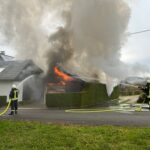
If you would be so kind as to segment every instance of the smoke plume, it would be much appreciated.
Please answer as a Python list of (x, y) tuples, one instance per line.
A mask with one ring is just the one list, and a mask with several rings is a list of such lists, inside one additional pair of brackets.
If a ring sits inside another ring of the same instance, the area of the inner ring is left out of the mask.
[[(130, 14), (130, 10), (128, 6), (124, 1), (116, 0), (112, 1), (108, 0), (95, 0), (91, 1), (83, 0), (77, 0), (72, 2), (71, 10), (67, 12), (66, 25), (50, 37), (57, 37), (54, 41), (50, 40), (52, 46), (49, 51), (52, 52), (51, 48), (53, 49), (57, 49), (59, 54), (64, 61), (60, 61), (64, 66), (69, 71), (79, 75), (82, 79), (87, 81), (96, 80), (107, 85), (108, 94), (110, 94), (113, 88), (118, 82), (120, 79), (125, 77), (124, 72), (125, 65), (120, 60), (120, 50), (125, 40), (125, 33), (128, 23)], [(65, 55), (64, 51), (68, 53), (68, 48), (71, 55)], [(62, 31), (66, 33), (62, 35)], [(60, 39), (58, 38), (63, 37)]]
[(97, 80), (102, 83), (106, 83), (107, 85), (108, 93), (110, 94), (113, 88), (117, 83), (120, 80), (131, 74), (131, 68), (127, 69), (127, 66), (120, 61), (120, 50), (126, 39), (126, 30), (130, 16), (130, 9), (124, 0), (28, 0), (24, 1), (20, 0), (0, 0), (1, 3), (0, 8), (0, 32), (3, 38), (1, 38), (1, 43), (9, 45), (16, 50), (18, 58), (27, 59), (31, 59), (46, 72), (50, 69), (51, 70), (56, 63), (60, 63), (69, 71), (79, 76), (84, 80), (90, 81)]

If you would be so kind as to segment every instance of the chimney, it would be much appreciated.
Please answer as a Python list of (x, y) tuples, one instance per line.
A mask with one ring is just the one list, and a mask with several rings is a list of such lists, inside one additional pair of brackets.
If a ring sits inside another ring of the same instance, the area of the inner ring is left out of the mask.
[(0, 51), (0, 55), (5, 55), (5, 51)]

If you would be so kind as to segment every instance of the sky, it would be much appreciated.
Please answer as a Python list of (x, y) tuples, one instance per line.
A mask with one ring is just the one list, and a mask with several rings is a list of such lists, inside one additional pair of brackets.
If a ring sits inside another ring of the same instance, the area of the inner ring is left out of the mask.
[[(149, 66), (150, 68), (150, 41), (149, 43), (150, 37), (150, 32), (145, 32), (147, 33), (138, 34), (130, 36), (128, 36), (126, 41), (122, 49), (121, 54), (121, 60), (126, 63), (129, 64), (137, 63)], [(149, 8), (150, 4), (150, 0), (131, 0), (131, 4), (130, 2), (131, 8), (131, 16), (127, 32), (131, 33), (147, 29), (150, 29), (150, 10)], [(15, 56), (15, 51), (10, 47), (1, 45), (1, 50), (3, 50), (9, 55)]]
[[(122, 55), (121, 60), (125, 62), (130, 64), (137, 63), (149, 66), (150, 68), (150, 32), (145, 32), (147, 33), (137, 34), (133, 35), (128, 37), (126, 43), (122, 49)], [(150, 29), (150, 8), (149, 10), (150, 4), (150, 0), (136, 0), (136, 2), (132, 3), (131, 8), (131, 16), (128, 28), (128, 32), (131, 33), (143, 30), (147, 30)]]

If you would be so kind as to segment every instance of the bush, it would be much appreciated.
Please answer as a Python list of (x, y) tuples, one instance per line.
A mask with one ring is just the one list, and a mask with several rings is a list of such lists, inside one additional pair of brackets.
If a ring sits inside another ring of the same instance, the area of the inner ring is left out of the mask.
[(66, 107), (80, 107), (81, 99), (81, 93), (53, 93), (49, 94), (46, 94), (46, 106), (49, 107), (57, 107), (61, 108)]
[(81, 107), (86, 107), (95, 106), (103, 103), (107, 101), (108, 99), (109, 101), (109, 98), (107, 94), (106, 86), (104, 84), (94, 83), (87, 83), (84, 90), (85, 91), (82, 95), (81, 103)]
[(68, 107), (73, 108), (88, 107), (99, 106), (97, 105), (103, 106), (108, 105), (109, 100), (112, 99), (117, 99), (119, 96), (119, 87), (115, 87), (113, 92), (111, 96), (109, 97), (107, 93), (106, 86), (107, 85), (96, 83), (86, 83), (83, 91), (82, 92), (74, 93), (56, 93), (46, 94), (46, 106), (49, 107), (57, 107), (61, 108)]
[(114, 87), (113, 91), (110, 97), (110, 99), (118, 99), (120, 93), (119, 86), (115, 86), (117, 87)]

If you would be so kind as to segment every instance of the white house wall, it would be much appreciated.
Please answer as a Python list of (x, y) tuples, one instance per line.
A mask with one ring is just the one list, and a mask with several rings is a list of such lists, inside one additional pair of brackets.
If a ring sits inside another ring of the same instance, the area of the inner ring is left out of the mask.
[[(12, 87), (12, 84), (14, 84), (18, 85), (20, 83), (18, 82), (14, 82), (16, 83), (9, 81), (4, 82), (6, 81), (0, 81), (0, 96), (7, 96), (7, 101), (9, 101), (9, 94)], [(20, 86), (19, 89), (19, 95), (18, 100), (21, 101), (22, 101), (22, 98), (23, 86)]]

